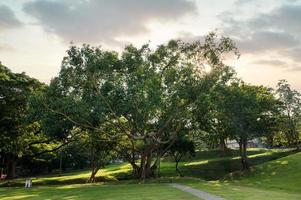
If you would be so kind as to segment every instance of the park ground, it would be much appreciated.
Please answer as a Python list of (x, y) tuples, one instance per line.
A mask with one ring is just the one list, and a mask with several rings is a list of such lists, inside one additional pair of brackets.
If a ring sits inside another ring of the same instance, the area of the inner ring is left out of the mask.
[(99, 182), (94, 184), (84, 184), (90, 174), (90, 170), (77, 171), (64, 174), (60, 176), (56, 175), (37, 177), (33, 177), (33, 188), (29, 189), (22, 188), (25, 179), (18, 179), (7, 182), (0, 182), (0, 199), (5, 199), (9, 200), (16, 199), (47, 199), (51, 200), (60, 199), (103, 199), (107, 200), (116, 199), (146, 199), (144, 200), (161, 199), (187, 199), (192, 200), (197, 198), (190, 194), (177, 189), (170, 186), (170, 183), (178, 183), (228, 199), (262, 199), (266, 200), (273, 199), (279, 200), (283, 199), (301, 199), (301, 172), (300, 168), (301, 164), (301, 153), (297, 153), (284, 150), (249, 149), (250, 160), (253, 165), (251, 172), (245, 173), (240, 173), (240, 163), (238, 152), (234, 151), (225, 156), (217, 151), (210, 151), (198, 152), (195, 158), (188, 158), (184, 161), (180, 163), (180, 168), (185, 177), (179, 178), (175, 170), (175, 163), (168, 159), (163, 161), (161, 165), (161, 178), (149, 180), (144, 183), (132, 179), (131, 174), (131, 167), (127, 164), (113, 164), (100, 171), (97, 175)]

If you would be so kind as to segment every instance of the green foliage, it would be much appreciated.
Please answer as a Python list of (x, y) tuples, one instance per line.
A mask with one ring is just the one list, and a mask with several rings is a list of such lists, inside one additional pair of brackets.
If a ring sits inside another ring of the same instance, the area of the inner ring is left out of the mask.
[(0, 158), (5, 161), (8, 177), (15, 177), (16, 160), (25, 155), (29, 155), (36, 150), (38, 144), (46, 139), (46, 136), (40, 131), (40, 124), (36, 121), (32, 121), (28, 116), (28, 101), (31, 95), (36, 91), (43, 90), (44, 86), (38, 80), (31, 78), (23, 73), (20, 74), (11, 72), (11, 71), (0, 63), (0, 132), (1, 136), (0, 145)]
[(249, 85), (242, 83), (235, 83), (228, 87), (226, 91), (227, 97), (225, 104), (227, 115), (231, 121), (230, 122), (234, 132), (234, 136), (237, 140), (242, 139), (252, 139), (255, 137), (260, 137), (270, 132), (270, 129), (274, 127), (275, 120), (273, 115), (277, 110), (278, 103), (275, 99), (272, 93), (268, 88), (261, 86), (255, 86)]
[[(82, 131), (95, 132), (108, 140), (118, 141), (117, 151), (137, 169), (137, 175), (143, 177), (153, 176), (152, 171), (158, 163), (152, 163), (154, 156), (159, 158), (167, 151), (161, 148), (166, 143), (172, 143), (180, 131), (192, 128), (192, 115), (191, 110), (195, 109), (195, 101), (202, 101), (204, 93), (224, 76), (225, 70), (230, 70), (222, 61), (222, 56), (227, 53), (236, 52), (233, 42), (229, 39), (223, 37), (219, 39), (214, 33), (207, 35), (204, 45), (199, 42), (187, 43), (173, 40), (153, 50), (147, 45), (137, 48), (131, 45), (126, 47), (120, 55), (112, 51), (104, 51), (100, 48), (87, 45), (80, 47), (73, 46), (67, 51), (68, 55), (64, 58), (59, 76), (53, 79), (45, 94), (37, 97), (38, 106), (42, 109), (39, 113), (42, 125), (46, 133), (64, 139), (72, 137), (71, 132), (74, 128), (78, 128)], [(141, 158), (140, 166), (136, 165), (135, 161), (137, 157)], [(202, 66), (207, 66), (211, 69), (208, 73)]]
[(258, 137), (262, 137), (268, 135), (276, 129), (278, 121), (277, 118), (278, 114), (279, 102), (275, 98), (273, 94), (270, 89), (262, 86), (254, 86), (246, 84), (242, 82), (233, 82), (230, 86), (225, 88), (224, 93), (224, 98), (222, 102), (222, 109), (224, 115), (226, 119), (226, 130), (232, 134), (232, 138), (239, 142), (242, 162), (242, 167), (244, 170), (250, 168), (248, 161), (247, 154), (247, 141), (254, 138)]
[(173, 157), (175, 162), (176, 162), (176, 170), (179, 174), (181, 177), (182, 175), (178, 167), (178, 164), (185, 155), (187, 155), (194, 156), (195, 152), (195, 147), (193, 142), (186, 137), (184, 136), (179, 136), (181, 137), (177, 137), (177, 138), (169, 149), (169, 154)]
[(291, 86), (284, 80), (280, 80), (277, 86), (276, 94), (277, 94), (279, 99), (282, 103), (282, 116), (281, 120), (282, 130), (286, 137), (289, 144), (290, 145), (296, 145), (299, 149), (299, 140), (300, 134), (298, 128), (301, 118), (301, 94), (295, 90), (291, 89)]

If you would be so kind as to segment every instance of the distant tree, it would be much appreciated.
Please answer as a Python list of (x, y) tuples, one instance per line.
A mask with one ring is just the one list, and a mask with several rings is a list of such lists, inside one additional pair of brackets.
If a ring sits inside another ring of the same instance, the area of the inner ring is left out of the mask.
[[(15, 170), (18, 159), (25, 155), (30, 155), (35, 152), (38, 144), (46, 143), (48, 140), (41, 130), (40, 125), (37, 121), (31, 121), (28, 117), (28, 99), (34, 92), (43, 89), (44, 85), (37, 80), (29, 77), (23, 73), (14, 73), (0, 63), (0, 132), (1, 136), (0, 145), (0, 154), (1, 160), (4, 160), (7, 172), (7, 178), (14, 178), (16, 175)], [(40, 144), (39, 148), (43, 147)]]
[(295, 145), (299, 150), (300, 148), (300, 134), (298, 128), (299, 123), (300, 125), (301, 115), (301, 95), (298, 91), (291, 89), (291, 87), (286, 80), (280, 80), (277, 85), (277, 88), (276, 93), (283, 106), (282, 109), (283, 119), (282, 123), (283, 131), (286, 135), (288, 142), (290, 146)]

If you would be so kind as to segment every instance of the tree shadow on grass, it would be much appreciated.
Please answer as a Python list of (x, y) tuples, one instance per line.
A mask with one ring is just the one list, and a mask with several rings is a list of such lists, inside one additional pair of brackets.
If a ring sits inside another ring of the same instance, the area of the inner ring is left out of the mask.
[[(196, 177), (209, 181), (218, 180), (223, 178), (227, 175), (233, 172), (242, 170), (241, 169), (241, 162), (239, 157), (229, 157), (222, 159), (208, 160), (208, 161), (201, 164), (191, 165), (181, 166), (181, 170), (185, 176), (189, 176)], [(277, 159), (294, 153), (296, 152), (292, 152), (288, 151), (289, 152), (277, 152), (269, 154), (264, 154), (252, 157), (251, 154), (249, 159), (251, 166), (253, 166)]]

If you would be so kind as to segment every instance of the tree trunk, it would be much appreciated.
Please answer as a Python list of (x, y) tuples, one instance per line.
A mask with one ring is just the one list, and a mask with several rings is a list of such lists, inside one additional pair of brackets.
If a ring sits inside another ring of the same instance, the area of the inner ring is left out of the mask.
[(299, 138), (299, 133), (295, 128), (294, 133), (294, 138), (297, 151), (301, 150), (300, 149)]
[(11, 157), (7, 159), (7, 179), (12, 179), (16, 177), (16, 161), (17, 161), (15, 157), (11, 156)]
[(158, 162), (156, 166), (157, 166), (157, 177), (160, 178), (160, 169), (161, 165), (160, 167), (161, 161), (161, 156), (158, 157)]
[(52, 173), (52, 166), (51, 162), (48, 162), (47, 165), (48, 172), (49, 174)]
[(0, 168), (0, 180), (2, 178), (3, 170), (3, 168), (5, 164), (3, 155), (0, 154), (1, 161)]
[(99, 168), (96, 163), (95, 158), (95, 153), (93, 147), (92, 145), (90, 150), (91, 160), (91, 166), (92, 170), (91, 175), (89, 179), (86, 181), (90, 183), (95, 182), (95, 176), (99, 169)]
[(152, 177), (154, 177), (154, 171), (155, 167), (153, 166), (151, 166), (152, 160), (152, 152), (151, 148), (147, 148), (143, 153), (141, 157), (140, 168), (139, 173), (140, 171), (139, 178), (144, 181), (146, 179)]
[(153, 170), (154, 176), (155, 177), (160, 177), (160, 167), (161, 157), (161, 153), (159, 152), (157, 152), (157, 157), (152, 167), (151, 168), (152, 172)]
[(59, 169), (59, 176), (63, 175), (62, 174), (62, 155), (60, 155)]
[(299, 138), (300, 137), (296, 138), (296, 150), (299, 151), (300, 151), (300, 146), (299, 142), (300, 144)]
[(227, 154), (228, 150), (226, 143), (224, 138), (220, 137), (219, 140), (219, 145), (220, 149), (223, 154)]
[(152, 152), (150, 149), (147, 154), (146, 167), (146, 178), (149, 178), (154, 176), (153, 171), (151, 167), (152, 159)]
[(94, 167), (92, 170), (91, 175), (87, 182), (89, 183), (93, 183), (96, 182), (96, 177), (95, 177), (100, 168), (101, 167), (96, 166), (98, 167)]
[(272, 148), (274, 145), (274, 133), (270, 134), (267, 136), (267, 143), (270, 148)]
[(176, 162), (176, 170), (179, 176), (182, 177), (183, 176), (181, 172), (178, 167), (179, 161), (178, 159)]
[(146, 168), (145, 163), (146, 157), (145, 153), (143, 153), (141, 159), (140, 168), (140, 172), (139, 176), (140, 174), (140, 179), (145, 180), (145, 174), (146, 176), (145, 171), (145, 166)]
[(3, 168), (1, 166), (0, 171), (0, 181), (2, 178), (3, 172)]
[(240, 153), (242, 166), (242, 170), (249, 170), (250, 168), (250, 166), (247, 155), (247, 139), (240, 139), (239, 143)]
[(137, 178), (139, 178), (140, 171), (140, 167), (134, 162), (136, 161), (130, 161), (130, 163), (133, 169), (133, 176)]

